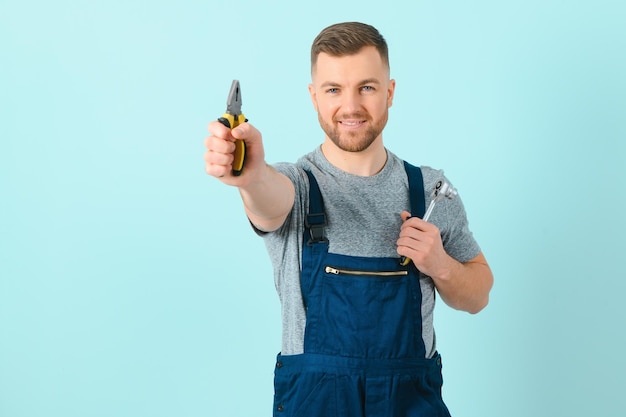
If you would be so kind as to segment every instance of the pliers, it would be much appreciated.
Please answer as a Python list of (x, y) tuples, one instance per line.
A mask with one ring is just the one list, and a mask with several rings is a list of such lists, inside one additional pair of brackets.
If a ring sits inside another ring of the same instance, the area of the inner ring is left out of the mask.
[[(217, 120), (231, 130), (243, 123), (248, 121), (242, 113), (241, 111), (242, 103), (240, 85), (239, 80), (233, 80), (227, 102), (227, 108), (225, 113)], [(234, 176), (238, 176), (242, 173), (244, 165), (246, 153), (246, 146), (244, 140), (240, 139), (235, 140), (235, 146), (234, 159), (232, 165), (232, 171)]]

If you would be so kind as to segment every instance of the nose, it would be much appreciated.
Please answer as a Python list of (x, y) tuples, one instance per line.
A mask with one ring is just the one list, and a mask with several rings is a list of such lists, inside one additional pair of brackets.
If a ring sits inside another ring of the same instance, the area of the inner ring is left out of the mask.
[(349, 113), (353, 113), (359, 111), (361, 107), (360, 100), (360, 93), (351, 91), (343, 94), (342, 97), (342, 105), (344, 112)]

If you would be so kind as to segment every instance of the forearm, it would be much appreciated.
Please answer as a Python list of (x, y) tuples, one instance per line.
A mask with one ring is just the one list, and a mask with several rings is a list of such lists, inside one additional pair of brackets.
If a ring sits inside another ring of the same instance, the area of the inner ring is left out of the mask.
[(488, 304), (489, 298), (489, 293), (493, 284), (493, 275), (483, 255), (479, 254), (477, 257), (465, 263), (461, 263), (449, 257), (446, 267), (442, 269), (440, 276), (433, 276), (432, 278), (439, 293), (444, 302), (453, 308), (474, 314), (479, 312)]
[(265, 231), (272, 231), (278, 229), (284, 222), (287, 216), (293, 207), (295, 195), (295, 190), (291, 181), (284, 175), (278, 172), (267, 164), (262, 171), (254, 180), (239, 189), (246, 213), (251, 222), (259, 229)]

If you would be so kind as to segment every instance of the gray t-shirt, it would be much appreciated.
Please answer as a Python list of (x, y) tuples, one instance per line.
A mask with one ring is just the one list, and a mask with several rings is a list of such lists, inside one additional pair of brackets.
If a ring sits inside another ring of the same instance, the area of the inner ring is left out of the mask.
[[(302, 241), (304, 229), (304, 220), (308, 211), (309, 197), (309, 182), (304, 169), (311, 171), (319, 184), (328, 223), (325, 232), (329, 242), (329, 252), (352, 256), (379, 257), (397, 257), (396, 244), (402, 222), (400, 214), (403, 210), (410, 211), (408, 180), (402, 160), (389, 151), (387, 161), (383, 169), (376, 175), (365, 177), (349, 174), (330, 164), (319, 147), (312, 152), (304, 156), (296, 163), (278, 163), (274, 168), (288, 177), (295, 185), (295, 201), (292, 211), (278, 231), (262, 234), (274, 269), (275, 284), (282, 307), (282, 355), (303, 354), (306, 316), (300, 288), (300, 273), (302, 266)], [(449, 255), (461, 262), (465, 262), (480, 254), (480, 249), (469, 230), (465, 211), (461, 200), (458, 196), (452, 200), (444, 199), (438, 202), (429, 220), (440, 229), (444, 248)], [(422, 301), (422, 331), (427, 357), (432, 357), (436, 349), (435, 336), (433, 326), (433, 313), (435, 302), (435, 288), (431, 278), (421, 275)], [(438, 180), (445, 178), (442, 171), (421, 166), (425, 186), (426, 206), (430, 203), (432, 190)]]

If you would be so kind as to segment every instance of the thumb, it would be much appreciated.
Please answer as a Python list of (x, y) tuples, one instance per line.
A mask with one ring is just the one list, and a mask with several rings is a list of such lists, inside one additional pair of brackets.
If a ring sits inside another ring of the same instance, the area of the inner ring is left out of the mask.
[(407, 211), (402, 211), (401, 216), (403, 222), (407, 220), (411, 217), (411, 214)]
[(233, 138), (238, 139), (243, 139), (248, 143), (252, 143), (260, 141), (261, 134), (255, 127), (248, 123), (243, 123), (232, 130), (231, 134), (232, 134)]

